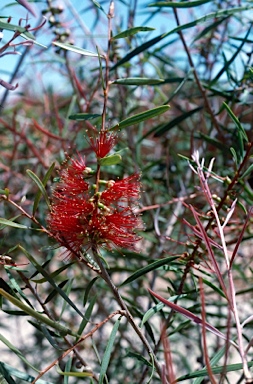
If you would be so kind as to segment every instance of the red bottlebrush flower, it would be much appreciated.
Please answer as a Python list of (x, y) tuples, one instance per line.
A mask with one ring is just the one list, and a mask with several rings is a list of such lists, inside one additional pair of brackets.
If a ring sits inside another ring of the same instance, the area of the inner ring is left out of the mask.
[(88, 215), (91, 214), (94, 208), (93, 204), (87, 201), (86, 197), (82, 198), (70, 198), (66, 196), (54, 193), (52, 206), (50, 214), (48, 218), (48, 223), (52, 233), (57, 240), (63, 243), (68, 243), (74, 250), (78, 251), (83, 244), (84, 240), (87, 236), (84, 224)]
[(134, 214), (130, 208), (126, 208), (121, 211), (117, 211), (105, 217), (105, 229), (103, 232), (103, 237), (108, 241), (113, 243), (114, 245), (125, 248), (134, 249), (135, 245), (141, 238), (141, 237), (137, 235), (134, 231), (136, 229), (142, 229), (142, 223), (139, 217)]
[[(129, 248), (133, 249), (136, 242), (141, 239), (134, 231), (141, 228), (141, 221), (139, 217), (135, 215), (131, 207), (126, 205), (129, 199), (132, 204), (139, 196), (140, 188), (139, 175), (136, 174), (115, 182), (111, 181), (107, 183), (107, 188), (102, 192), (93, 189), (85, 179), (90, 173), (89, 168), (86, 168), (84, 159), (80, 158), (76, 160), (72, 160), (71, 164), (60, 173), (60, 181), (53, 192), (51, 210), (48, 219), (49, 228), (53, 236), (63, 245), (75, 252), (86, 250), (93, 245), (111, 247), (112, 245), (119, 247)], [(124, 208), (119, 205), (124, 200)]]
[(81, 194), (87, 191), (90, 185), (83, 179), (90, 173), (90, 168), (86, 168), (85, 161), (80, 155), (79, 158), (72, 160), (70, 165), (65, 169), (61, 173), (61, 181), (57, 188), (58, 191), (61, 191), (69, 195), (74, 195)]
[(90, 138), (90, 143), (93, 150), (98, 158), (102, 158), (106, 156), (108, 154), (115, 144), (115, 135), (113, 134), (109, 134), (108, 131), (103, 131), (99, 132), (99, 136), (96, 138)]
[(120, 200), (123, 200), (138, 199), (140, 194), (140, 174), (134, 174), (121, 180), (116, 181), (110, 181), (108, 182), (109, 186), (109, 188), (102, 192), (101, 195), (101, 200), (106, 204), (110, 203), (117, 202)]

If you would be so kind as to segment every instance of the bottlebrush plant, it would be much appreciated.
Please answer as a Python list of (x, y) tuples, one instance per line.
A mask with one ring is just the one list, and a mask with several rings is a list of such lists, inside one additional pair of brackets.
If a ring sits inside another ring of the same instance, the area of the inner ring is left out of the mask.
[[(133, 1), (93, 1), (19, 0), (13, 3), (3, 0), (0, 5), (1, 60), (18, 58), (14, 70), (10, 63), (3, 65), (0, 78), (8, 77), (0, 91), (0, 154), (0, 383), (76, 384), (83, 383), (113, 384), (124, 383), (200, 384), (207, 383), (252, 384), (252, 240), (252, 171), (252, 13), (252, 0), (213, 1), (209, 0), (153, 2)], [(36, 41), (30, 26), (41, 25), (40, 14), (46, 21), (42, 28), (35, 29)]]
[[(85, 159), (80, 156), (76, 159), (72, 159), (70, 165), (60, 173), (60, 182), (54, 190), (52, 200), (51, 211), (48, 220), (50, 231), (57, 240), (74, 254), (79, 255), (84, 251), (102, 246), (106, 246), (110, 248), (114, 245), (120, 247), (134, 249), (135, 244), (142, 238), (136, 234), (135, 230), (141, 227), (141, 221), (137, 214), (134, 213), (134, 207), (137, 208), (137, 204), (140, 193), (140, 175), (136, 174), (126, 177), (121, 180), (100, 180), (100, 173), (101, 165), (104, 162), (114, 164), (114, 159), (113, 155), (106, 157), (114, 143), (114, 137), (109, 132), (109, 137), (106, 139), (106, 132), (100, 132), (97, 139), (92, 139), (92, 147), (96, 154), (99, 164), (96, 172), (86, 166)], [(93, 185), (91, 179), (95, 172), (95, 182)]]

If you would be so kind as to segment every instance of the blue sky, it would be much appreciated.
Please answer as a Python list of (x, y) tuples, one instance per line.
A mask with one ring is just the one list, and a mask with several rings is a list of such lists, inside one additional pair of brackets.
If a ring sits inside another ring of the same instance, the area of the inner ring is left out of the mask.
[[(75, 32), (75, 44), (91, 50), (96, 51), (95, 45), (105, 48), (107, 40), (107, 18), (101, 13), (100, 22), (94, 29), (94, 25), (96, 18), (96, 14), (94, 11), (94, 7), (90, 1), (70, 0), (60, 0), (53, 3), (61, 5), (67, 10), (66, 17), (67, 28)], [(146, 25), (157, 29), (153, 32), (148, 34), (148, 38), (153, 37), (174, 27), (174, 22), (170, 20), (167, 14), (163, 15), (160, 13), (147, 22), (148, 15), (146, 10), (146, 6), (149, 1), (140, 1), (137, 16), (135, 20), (135, 26)], [(12, 0), (1, 0), (1, 5), (0, 12), (1, 16), (12, 16), (12, 24), (18, 24), (20, 18), (27, 18), (27, 12), (24, 8), (17, 4)], [(9, 81), (11, 75), (19, 59), (19, 55), (8, 55), (1, 58), (0, 65), (0, 78)], [(115, 0), (115, 18), (113, 21), (114, 25), (120, 25), (121, 30), (127, 29), (126, 21), (127, 9), (120, 0)], [(49, 46), (53, 38), (46, 24), (38, 34), (37, 40), (41, 43)], [(34, 27), (38, 22), (41, 11), (45, 6), (45, 2), (39, 2), (35, 4), (31, 3), (38, 16), (38, 19), (29, 14), (29, 23)], [(40, 48), (32, 47), (30, 52), (34, 58), (34, 62), (36, 62), (36, 55), (40, 52)], [(52, 60), (53, 49), (51, 48), (44, 54), (45, 60)], [(8, 41), (12, 35), (12, 32), (4, 31), (4, 36), (2, 44)], [(101, 2), (106, 13), (108, 9), (109, 1)], [(80, 28), (80, 24), (73, 22), (77, 16), (82, 24), (83, 30)], [(77, 13), (76, 17), (71, 11), (71, 5)], [(21, 46), (16, 49), (21, 53), (23, 49)], [(20, 37), (18, 41), (23, 41)], [(11, 2), (12, 6), (8, 6)], [(91, 9), (87, 9), (90, 5)]]
[[(55, 0), (53, 4), (64, 6), (64, 16), (66, 23), (66, 27), (70, 29), (75, 36), (75, 44), (92, 51), (96, 52), (96, 45), (105, 50), (107, 43), (107, 17), (100, 11), (99, 23), (95, 25), (97, 9), (94, 6), (91, 1), (69, 0)], [(173, 17), (169, 17), (169, 13), (162, 14), (161, 12), (147, 21), (150, 11), (147, 12), (147, 5), (152, 0), (141, 0), (138, 4), (138, 10), (134, 24), (135, 26), (139, 26), (143, 25), (155, 28), (154, 32), (139, 34), (140, 40), (149, 39), (167, 31), (175, 26)], [(44, 44), (50, 48), (41, 53), (41, 48), (35, 46), (31, 47), (31, 56), (27, 64), (22, 65), (23, 74), (34, 76), (33, 70), (37, 71), (36, 64), (39, 60), (52, 61), (52, 66), (54, 61), (59, 59), (54, 53), (54, 49), (50, 45), (54, 37), (46, 24), (39, 32), (37, 39), (40, 43)], [(27, 18), (27, 10), (13, 0), (0, 0), (1, 4), (0, 13), (1, 16), (12, 16), (12, 24), (18, 24), (20, 18)], [(19, 55), (8, 55), (1, 58), (0, 63), (0, 78), (8, 82), (19, 60)], [(128, 11), (120, 0), (115, 0), (115, 17), (113, 21), (114, 28), (117, 24), (122, 31), (128, 27), (126, 23)], [(53, 71), (50, 73), (50, 69), (45, 66), (42, 71), (45, 84), (53, 83), (54, 87), (59, 87), (56, 89), (60, 91), (62, 79), (57, 75), (56, 63)], [(45, 9), (45, 1), (36, 3), (30, 2), (39, 17), (35, 18), (29, 14), (29, 22), (33, 28), (40, 21), (41, 10)], [(12, 35), (12, 32), (4, 31), (4, 36), (2, 44), (8, 41)], [(109, 7), (109, 0), (100, 2), (107, 13)], [(0, 86), (0, 98), (5, 90)], [(24, 47), (18, 47), (17, 51), (22, 52)], [(71, 6), (76, 11), (76, 15), (72, 13)], [(22, 85), (22, 77), (17, 81)], [(8, 97), (11, 97), (14, 92), (10, 92)], [(74, 21), (79, 17), (79, 23)], [(20, 37), (17, 41), (24, 41)], [(36, 59), (38, 54), (40, 54), (40, 58)], [(6, 6), (11, 3), (13, 6)], [(64, 83), (61, 88), (65, 88)], [(22, 71), (18, 73), (22, 75)], [(34, 84), (33, 80), (30, 84)], [(79, 25), (82, 24), (82, 29)], [(114, 33), (119, 32), (114, 30)]]
[[(69, 28), (75, 37), (74, 43), (77, 45), (95, 52), (96, 50), (96, 45), (105, 48), (107, 40), (106, 36), (107, 30), (107, 20), (105, 15), (100, 11), (100, 17), (99, 22), (95, 27), (96, 14), (94, 6), (90, 0), (56, 0), (52, 3), (61, 5), (65, 8), (64, 19), (67, 28)], [(34, 74), (34, 70), (38, 71), (38, 68), (43, 68), (41, 75), (44, 79), (47, 85), (50, 81), (56, 86), (61, 87), (57, 73), (60, 57), (54, 54), (54, 48), (50, 47), (53, 36), (47, 24), (39, 31), (37, 40), (41, 43), (49, 46), (48, 50), (42, 49), (36, 46), (31, 48), (28, 64), (22, 66), (23, 74), (29, 74), (33, 78)], [(161, 11), (148, 20), (148, 17), (151, 13), (147, 6), (152, 0), (139, 0), (138, 5), (138, 11), (135, 20), (134, 25), (139, 26), (143, 25), (155, 28), (155, 31), (138, 35), (139, 42), (144, 41), (165, 32), (172, 30), (175, 26), (175, 21), (171, 10)], [(1, 7), (0, 12), (1, 16), (12, 16), (12, 24), (18, 24), (20, 18), (27, 18), (27, 11), (18, 4), (10, 7), (5, 7), (10, 3), (15, 4), (15, 0), (0, 0)], [(8, 81), (19, 59), (19, 55), (9, 55), (1, 58), (0, 63), (0, 78)], [(115, 0), (115, 18), (113, 19), (114, 31), (116, 34), (115, 25), (119, 26), (121, 30), (126, 29), (127, 12), (127, 8), (123, 5), (124, 1), (119, 0)], [(189, 22), (189, 18), (193, 19), (203, 15), (203, 12), (209, 12), (213, 2), (211, 2), (205, 6), (195, 8), (191, 11), (187, 10), (179, 10), (179, 14), (181, 23)], [(38, 23), (41, 10), (45, 8), (45, 1), (35, 2), (35, 4), (31, 3), (37, 13), (38, 17), (29, 16), (29, 22), (33, 27)], [(50, 73), (50, 67), (45, 65), (38, 67), (36, 63), (43, 59), (45, 63), (50, 61), (54, 71)], [(181, 44), (179, 49), (170, 48), (170, 54), (176, 56), (182, 55)], [(190, 45), (193, 29), (189, 29), (183, 32)], [(2, 43), (8, 41), (13, 34), (4, 30), (4, 36)], [(100, 1), (107, 13), (109, 4), (108, 0), (104, 1)], [(161, 42), (164, 43), (175, 38), (175, 34)], [(86, 65), (86, 59), (80, 58), (79, 64)], [(72, 5), (77, 14), (75, 15), (70, 11)], [(16, 49), (22, 53), (22, 46)], [(226, 52), (228, 59), (230, 53)], [(75, 22), (78, 17), (80, 22)], [(184, 58), (180, 62), (184, 64)], [(21, 83), (23, 77), (18, 81)], [(2, 91), (0, 86), (0, 97)]]

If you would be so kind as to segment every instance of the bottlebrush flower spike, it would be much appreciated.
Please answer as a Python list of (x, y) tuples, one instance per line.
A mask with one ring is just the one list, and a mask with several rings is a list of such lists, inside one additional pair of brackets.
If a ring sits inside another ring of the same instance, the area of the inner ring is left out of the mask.
[(116, 181), (112, 181), (114, 180), (108, 182), (108, 188), (104, 191), (101, 194), (101, 200), (106, 203), (104, 204), (112, 203), (116, 201), (127, 199), (127, 200), (132, 199), (138, 199), (140, 194), (140, 174), (134, 174), (121, 180)]
[(133, 208), (136, 204), (139, 197), (140, 189), (140, 176), (135, 174), (122, 180), (99, 183), (100, 186), (106, 185), (104, 191), (99, 191), (90, 184), (89, 179), (93, 172), (90, 168), (86, 167), (84, 159), (79, 156), (79, 158), (72, 160), (69, 166), (60, 172), (60, 181), (53, 192), (51, 210), (48, 219), (49, 228), (53, 236), (64, 246), (76, 252), (84, 251), (94, 245), (99, 246), (106, 246), (110, 248), (113, 246), (134, 249), (135, 245), (141, 238), (136, 234), (135, 229), (142, 229), (142, 223), (140, 217), (134, 213)]
[(104, 158), (110, 151), (114, 146), (115, 144), (115, 139), (116, 139), (114, 134), (108, 134), (108, 131), (101, 131), (100, 130), (98, 138), (94, 138), (90, 137), (90, 144), (93, 150), (96, 154), (97, 158)]

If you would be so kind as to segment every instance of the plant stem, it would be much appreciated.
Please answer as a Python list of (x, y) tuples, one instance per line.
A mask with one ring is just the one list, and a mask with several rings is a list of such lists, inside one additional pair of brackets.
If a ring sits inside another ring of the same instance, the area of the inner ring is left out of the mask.
[(121, 308), (123, 310), (126, 312), (126, 316), (129, 322), (142, 342), (149, 355), (152, 355), (157, 372), (158, 373), (160, 377), (162, 377), (162, 373), (160, 365), (148, 341), (142, 331), (139, 327), (135, 322), (133, 317), (130, 312), (122, 298), (117, 288), (112, 281), (107, 271), (102, 262), (98, 252), (97, 248), (94, 244), (92, 247), (93, 255), (95, 260), (99, 266), (101, 271), (101, 276), (102, 276), (104, 280), (110, 288), (114, 296)]

